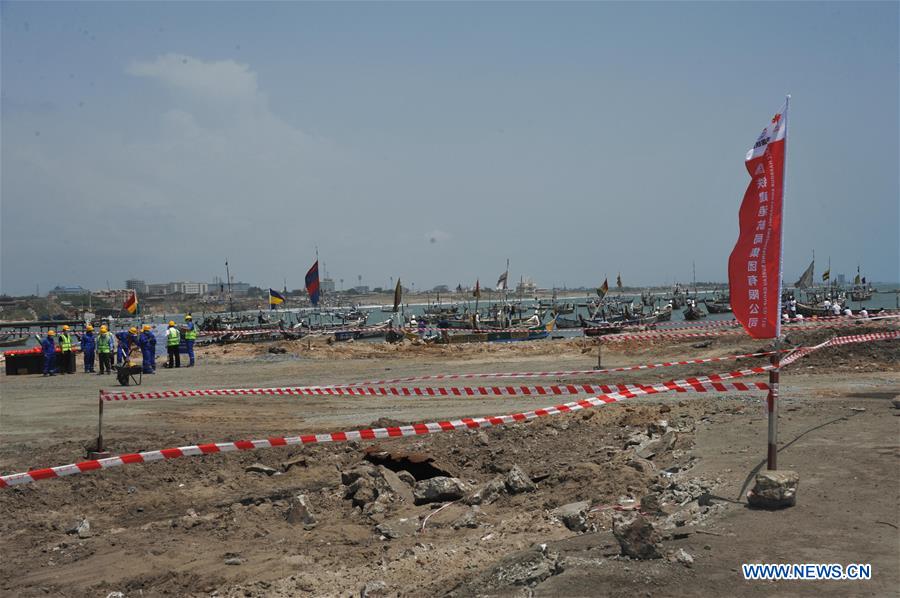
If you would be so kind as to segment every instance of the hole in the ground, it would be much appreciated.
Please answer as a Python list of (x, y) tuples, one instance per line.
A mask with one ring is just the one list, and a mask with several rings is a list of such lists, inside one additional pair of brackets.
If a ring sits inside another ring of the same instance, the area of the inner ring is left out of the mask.
[(377, 465), (381, 465), (395, 472), (407, 471), (418, 481), (441, 476), (452, 478), (452, 474), (439, 464), (437, 464), (432, 456), (422, 452), (405, 452), (399, 451), (389, 452), (376, 445), (365, 449), (365, 460)]

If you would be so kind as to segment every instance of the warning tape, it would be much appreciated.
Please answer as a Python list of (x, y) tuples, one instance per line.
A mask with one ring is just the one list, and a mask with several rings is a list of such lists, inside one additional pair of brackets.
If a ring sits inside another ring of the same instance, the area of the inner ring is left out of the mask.
[[(382, 385), (433, 380), (474, 379), (503, 378), (556, 378), (587, 375), (594, 375), (641, 370), (655, 369), (678, 366), (726, 361), (768, 356), (775, 353), (772, 351), (762, 352), (707, 358), (618, 367), (614, 368), (581, 370), (520, 372), (486, 373), (438, 374), (366, 381), (330, 386), (334, 388), (362, 386), (378, 386)], [(789, 352), (794, 349), (783, 349), (782, 352)]]
[[(377, 386), (240, 388), (108, 393), (101, 390), (100, 398), (105, 401), (115, 401), (226, 396), (395, 396), (401, 397), (492, 396), (557, 396), (579, 394), (605, 394), (617, 392), (635, 392), (647, 387), (639, 384), (598, 385), (590, 384), (521, 386), (439, 387), (385, 387)], [(767, 365), (733, 372), (665, 382), (667, 386), (679, 386), (710, 383), (764, 373), (775, 366)]]
[(522, 422), (549, 416), (572, 412), (622, 401), (640, 396), (670, 392), (717, 392), (763, 390), (769, 387), (763, 383), (738, 383), (726, 384), (714, 382), (704, 384), (698, 383), (671, 387), (664, 384), (656, 384), (633, 391), (625, 391), (587, 398), (577, 401), (512, 414), (423, 423), (402, 426), (284, 437), (194, 445), (128, 454), (65, 465), (0, 476), (0, 489), (47, 479), (69, 476), (95, 470), (103, 470), (135, 463), (142, 463), (227, 452), (309, 444), (358, 440), (368, 440), (414, 436), (443, 432), (481, 428)]

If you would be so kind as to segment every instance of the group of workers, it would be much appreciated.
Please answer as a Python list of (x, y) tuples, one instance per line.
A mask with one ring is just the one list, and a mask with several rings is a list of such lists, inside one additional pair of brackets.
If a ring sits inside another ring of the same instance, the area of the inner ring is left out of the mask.
[[(105, 324), (100, 327), (99, 334), (95, 335), (93, 325), (87, 324), (84, 334), (71, 333), (69, 325), (64, 325), (59, 335), (52, 328), (40, 342), (44, 361), (43, 376), (52, 376), (58, 373), (75, 373), (75, 355), (73, 351), (76, 340), (80, 345), (84, 358), (84, 373), (111, 374), (113, 367), (113, 353), (117, 365), (126, 365), (130, 360), (130, 355), (134, 347), (140, 348), (142, 358), (142, 374), (156, 374), (156, 338), (152, 326), (144, 323), (139, 334), (134, 326), (116, 333), (111, 333)], [(191, 315), (186, 315), (184, 327), (178, 328), (173, 320), (169, 321), (165, 336), (168, 359), (163, 368), (181, 368), (180, 349), (183, 337), (189, 361), (187, 368), (195, 365), (194, 344), (199, 334)], [(95, 372), (95, 357), (99, 358), (99, 372)]]

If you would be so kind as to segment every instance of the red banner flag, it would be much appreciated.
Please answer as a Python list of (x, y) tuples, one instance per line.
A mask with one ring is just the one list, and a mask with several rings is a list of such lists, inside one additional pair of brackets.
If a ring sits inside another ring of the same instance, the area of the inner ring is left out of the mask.
[(788, 101), (772, 119), (747, 154), (745, 164), (751, 179), (739, 211), (740, 234), (729, 259), (729, 283), (732, 309), (736, 317), (751, 337), (762, 339), (780, 336), (781, 287), (782, 213), (787, 127)]
[(123, 309), (130, 314), (136, 314), (138, 307), (138, 300), (137, 295), (135, 290), (132, 290), (130, 294), (126, 298), (123, 304)]

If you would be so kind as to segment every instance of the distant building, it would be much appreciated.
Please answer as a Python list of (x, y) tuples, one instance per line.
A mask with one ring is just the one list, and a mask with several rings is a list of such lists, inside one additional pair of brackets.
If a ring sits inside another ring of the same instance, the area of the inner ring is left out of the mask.
[(361, 294), (365, 294), (369, 293), (370, 289), (368, 285), (360, 285), (353, 288), (353, 290), (357, 293)]
[(50, 290), (49, 294), (56, 296), (77, 296), (90, 294), (90, 291), (80, 286), (66, 286), (66, 287), (57, 285), (57, 286)]
[(320, 291), (324, 293), (334, 293), (336, 288), (334, 280), (329, 278), (325, 278), (320, 281)]
[(516, 289), (516, 293), (527, 294), (533, 293), (537, 290), (537, 286), (534, 281), (530, 278), (524, 278), (517, 284)]
[(448, 285), (442, 284), (441, 285), (437, 285), (433, 287), (432, 292), (441, 293), (449, 293), (450, 290)]
[(169, 283), (152, 283), (147, 286), (148, 294), (155, 296), (164, 296), (170, 294), (169, 287)]
[(846, 279), (845, 274), (837, 274), (837, 283), (839, 286), (847, 284), (846, 283)]
[(125, 288), (136, 291), (139, 294), (146, 294), (148, 291), (148, 286), (144, 280), (136, 279), (129, 279), (125, 281)]

